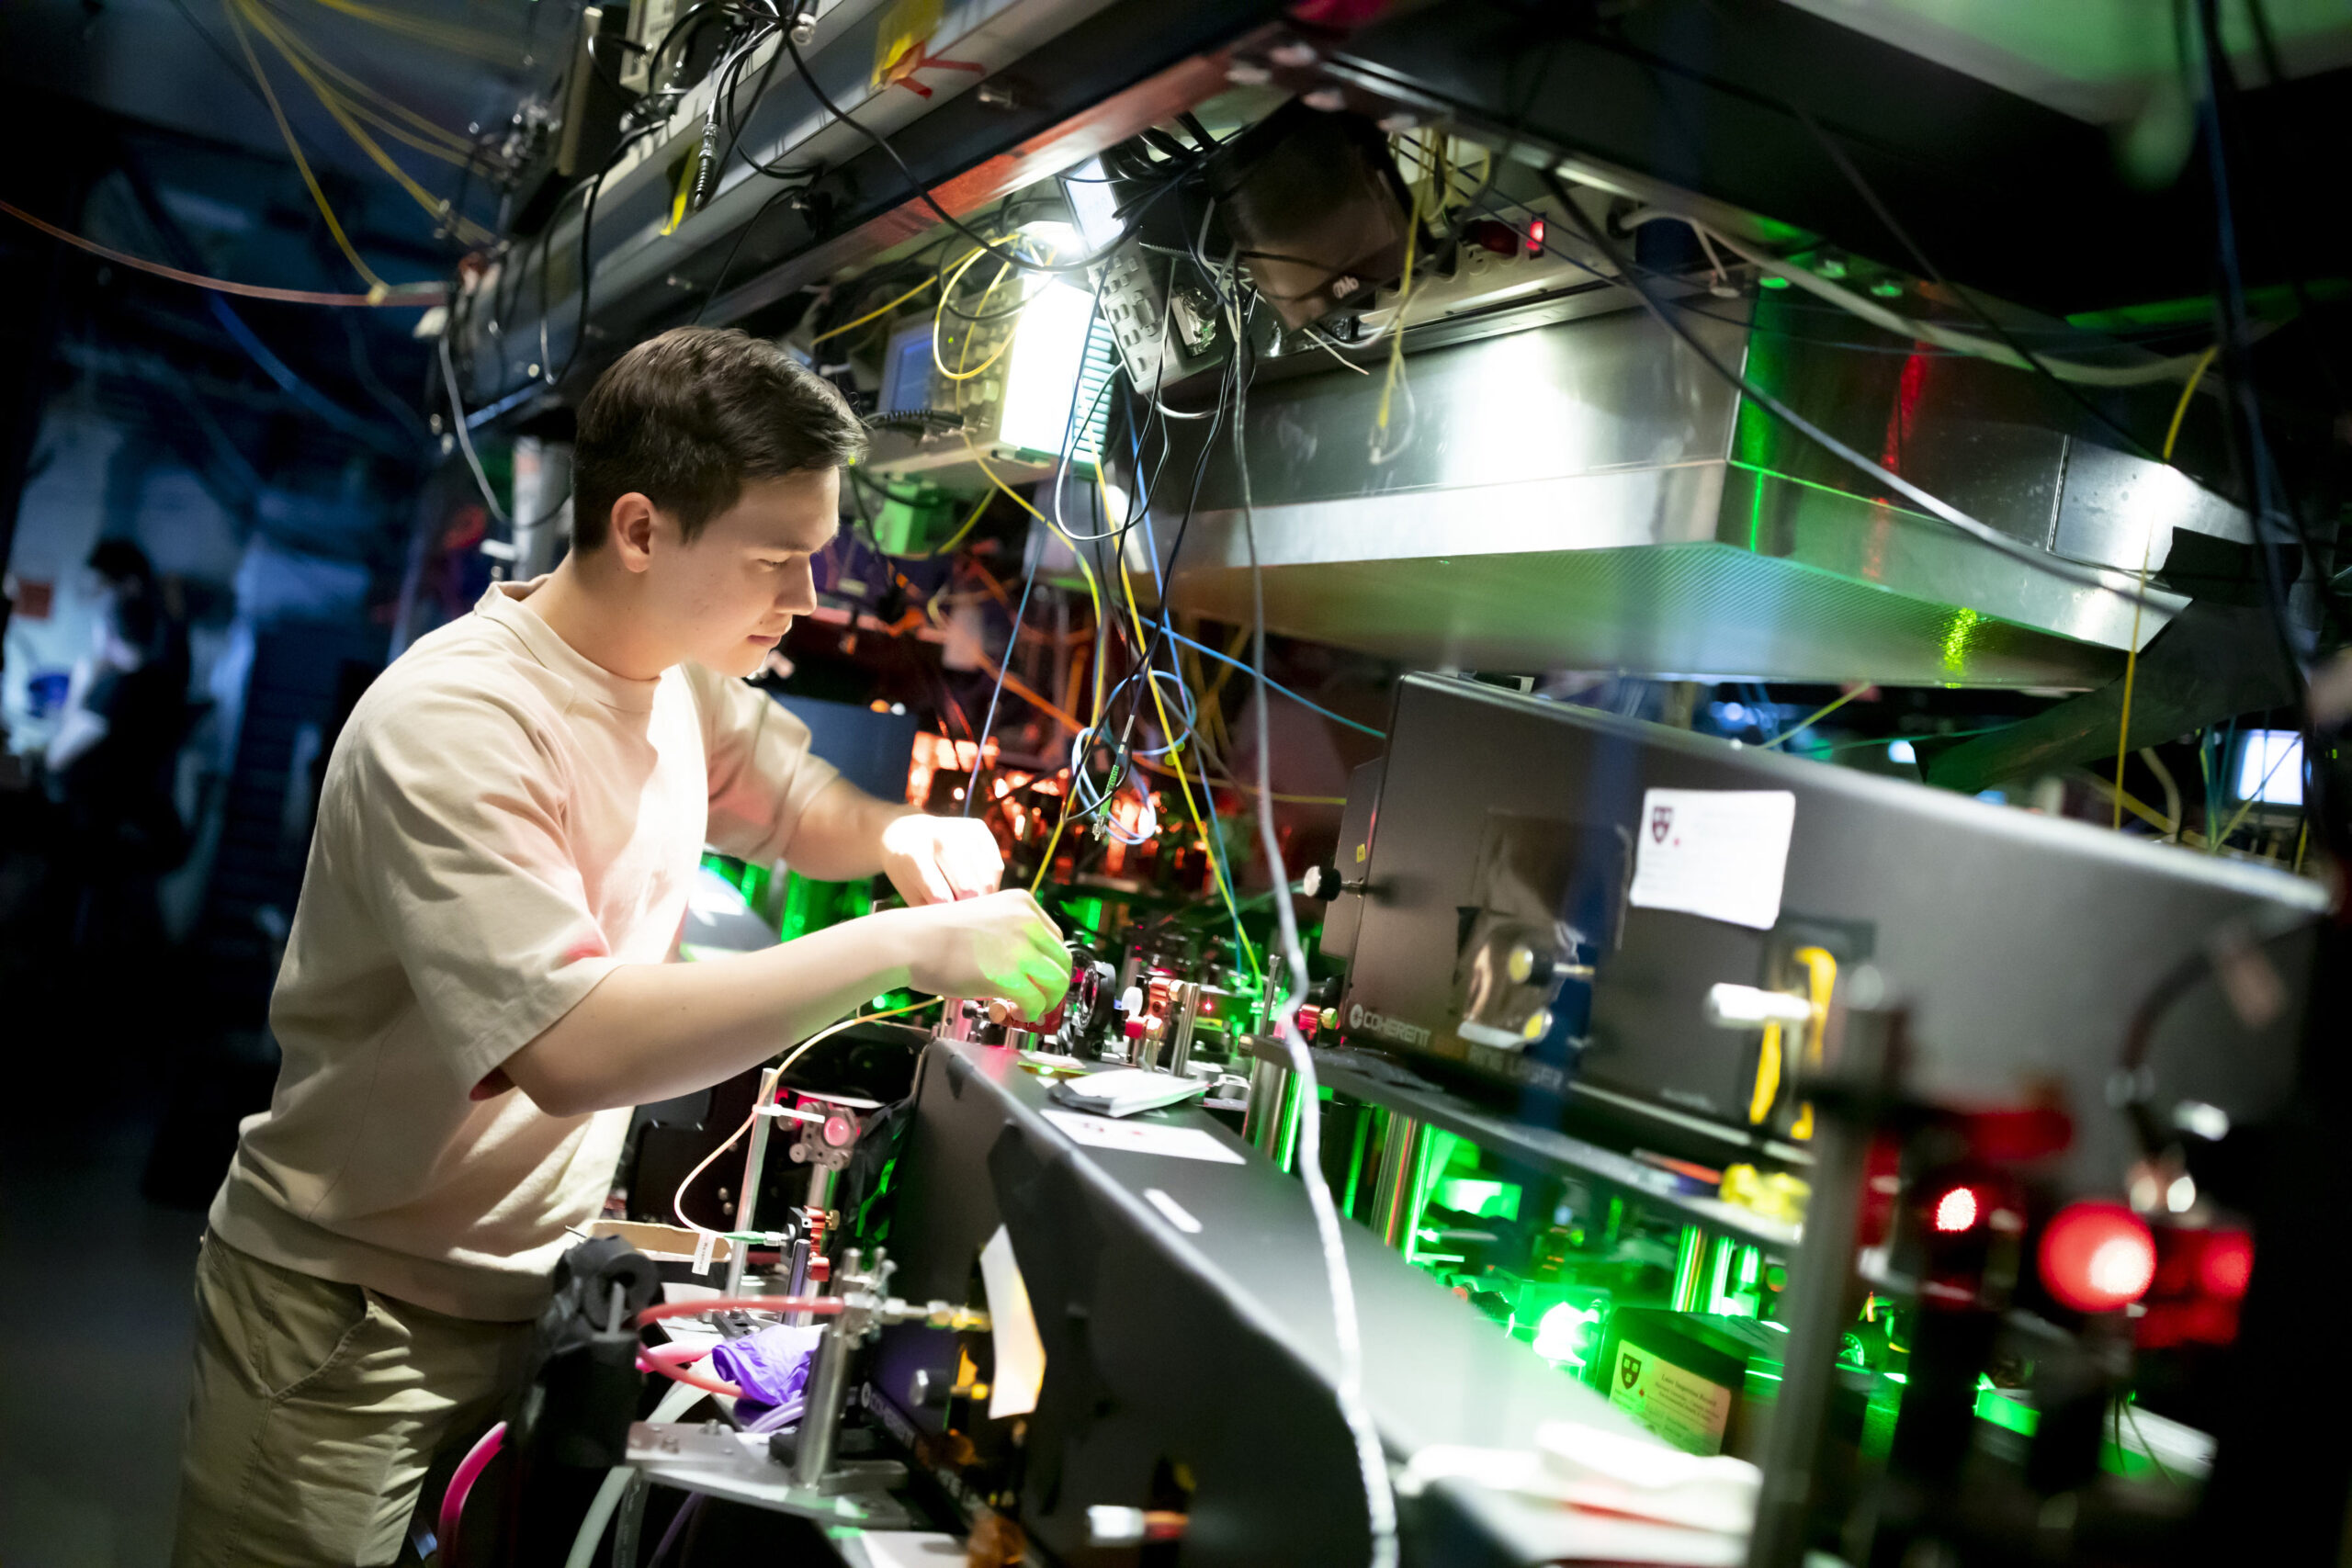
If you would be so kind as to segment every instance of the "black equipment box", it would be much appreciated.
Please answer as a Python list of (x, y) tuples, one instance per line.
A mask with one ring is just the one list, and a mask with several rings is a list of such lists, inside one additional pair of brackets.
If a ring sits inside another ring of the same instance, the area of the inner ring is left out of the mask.
[[(1336, 1404), (1331, 1303), (1305, 1188), (1195, 1107), (1148, 1113), (1117, 1124), (1190, 1145), (1194, 1156), (1089, 1144), (1088, 1122), (1055, 1103), (1012, 1050), (936, 1041), (922, 1058), (912, 1121), (897, 1167), (888, 1249), (899, 1265), (893, 1293), (980, 1303), (976, 1259), (1001, 1225), (1007, 1230), (1044, 1346), (1045, 1373), (1034, 1412), (989, 1422), (982, 1400), (942, 1396), (974, 1379), (971, 1350), (953, 1333), (910, 1325), (885, 1331), (873, 1357), (868, 1400), (956, 1492), (959, 1468), (984, 1477), (960, 1488), (967, 1501), (1014, 1502), (1028, 1533), (1055, 1561), (1114, 1561), (1086, 1542), (1089, 1506), (1172, 1507), (1188, 1515), (1182, 1557), (1198, 1568), (1361, 1568), (1368, 1553), (1363, 1495), (1351, 1441)], [(1530, 1449), (1545, 1422), (1571, 1421), (1648, 1443), (1657, 1441), (1571, 1374), (1549, 1368), (1353, 1222), (1341, 1222), (1367, 1354), (1365, 1399), (1393, 1464), (1434, 1445)], [(1406, 1562), (1522, 1564), (1593, 1556), (1598, 1530), (1629, 1527), (1461, 1483), (1441, 1481), (1399, 1506)]]
[[(1793, 1152), (1773, 1122), (1750, 1128), (1759, 1036), (1711, 1026), (1703, 1009), (1716, 982), (1801, 991), (1802, 952), (1826, 951), (1843, 970), (1867, 960), (1909, 1012), (1912, 1090), (1950, 1103), (2015, 1104), (2056, 1091), (2073, 1116), (2081, 1187), (2111, 1187), (2128, 1161), (2128, 1135), (2105, 1098), (2132, 1012), (2167, 973), (2235, 921), (2255, 924), (2324, 908), (2321, 891), (2302, 880), (1937, 790), (1443, 677), (1413, 674), (1399, 683), (1374, 809), (1351, 798), (1348, 819), (1369, 825), (1370, 850), (1329, 914), (1351, 963), (1340, 1016), (1349, 1043), (1404, 1055), (1517, 1100), (1522, 1120), (1557, 1122), (1572, 1106), (1657, 1128), (1661, 1141), (1714, 1138), (1716, 1159)], [(2246, 1028), (2210, 981), (2190, 987), (2161, 1019), (2149, 1059), (2163, 1104), (2199, 1100), (2242, 1121), (2270, 1115), (2289, 1090), (2298, 1021), (2291, 1005), (2260, 1029)], [(2266, 945), (2287, 998), (2303, 994), (2309, 939), (2300, 934)], [(1539, 956), (1532, 987), (1500, 973), (1521, 947)]]

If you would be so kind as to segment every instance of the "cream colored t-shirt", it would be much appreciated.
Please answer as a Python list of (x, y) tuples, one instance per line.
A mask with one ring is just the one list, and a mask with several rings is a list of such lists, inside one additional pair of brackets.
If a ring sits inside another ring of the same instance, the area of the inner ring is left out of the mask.
[(514, 1090), (481, 1101), (469, 1097), (488, 1073), (564, 1015), (616, 965), (670, 958), (704, 843), (755, 862), (785, 858), (804, 810), (837, 774), (808, 752), (808, 729), (763, 693), (694, 665), (647, 682), (624, 680), (588, 661), (521, 603), (535, 584), (493, 586), (471, 614), (422, 638), (375, 682), (354, 710), (329, 761), (306, 874), (269, 1016), (284, 1058), (270, 1110), (249, 1119), (209, 1222), (228, 1243), (274, 1263), (472, 1319), (521, 1320), (543, 1305), (549, 1269), (607, 1196), (631, 1113), (624, 1109), (559, 1120)]

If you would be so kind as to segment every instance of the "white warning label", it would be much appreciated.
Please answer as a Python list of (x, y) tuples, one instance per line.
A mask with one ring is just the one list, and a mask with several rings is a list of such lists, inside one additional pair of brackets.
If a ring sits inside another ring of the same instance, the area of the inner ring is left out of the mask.
[(1693, 1455), (1711, 1456), (1720, 1452), (1732, 1401), (1731, 1390), (1663, 1359), (1634, 1343), (1620, 1342), (1609, 1386), (1610, 1402), (1627, 1412), (1658, 1438)]
[(1793, 823), (1795, 798), (1792, 791), (1645, 790), (1642, 820), (1637, 830), (1635, 874), (1628, 896), (1633, 906), (1680, 911), (1769, 931), (1778, 920)]

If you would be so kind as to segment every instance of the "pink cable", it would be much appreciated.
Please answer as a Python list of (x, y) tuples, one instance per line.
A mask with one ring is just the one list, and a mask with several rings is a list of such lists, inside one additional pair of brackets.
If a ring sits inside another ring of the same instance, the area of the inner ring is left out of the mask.
[(445, 1494), (438, 1517), (439, 1562), (446, 1568), (458, 1568), (459, 1562), (458, 1531), (465, 1505), (474, 1482), (500, 1450), (507, 1427), (503, 1421), (490, 1427), (460, 1461)]
[(639, 1371), (656, 1373), (703, 1391), (733, 1398), (741, 1398), (743, 1393), (739, 1386), (689, 1371), (686, 1363), (701, 1359), (710, 1353), (707, 1348), (665, 1346), (662, 1347), (640, 1347), (637, 1363)]

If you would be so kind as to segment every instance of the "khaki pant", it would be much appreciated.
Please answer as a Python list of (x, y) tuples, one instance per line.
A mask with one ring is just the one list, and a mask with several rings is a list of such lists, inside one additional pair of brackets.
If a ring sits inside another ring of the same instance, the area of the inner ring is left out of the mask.
[(496, 1418), (527, 1347), (530, 1325), (460, 1320), (354, 1286), (317, 1279), (242, 1254), (208, 1232), (198, 1268), (194, 1382), (184, 1445), (180, 1502), (173, 1568), (368, 1568), (400, 1562), (422, 1484), (437, 1454), (469, 1446)]

